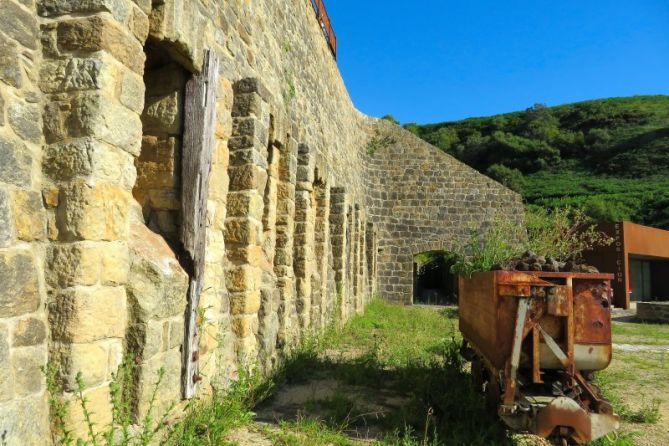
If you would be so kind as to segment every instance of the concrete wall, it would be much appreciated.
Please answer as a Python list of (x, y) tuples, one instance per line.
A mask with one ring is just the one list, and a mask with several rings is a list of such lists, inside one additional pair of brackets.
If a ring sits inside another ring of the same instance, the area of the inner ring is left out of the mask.
[[(410, 302), (411, 256), (415, 252), (452, 246), (474, 226), (489, 221), (497, 207), (516, 212), (517, 196), (401, 130), (361, 115), (353, 106), (308, 0), (271, 1), (145, 0), (0, 0), (0, 245), (0, 397), (0, 435), (9, 444), (40, 444), (50, 438), (43, 366), (49, 363), (58, 369), (57, 383), (65, 399), (71, 399), (77, 373), (82, 371), (93, 421), (101, 427), (110, 422), (110, 382), (124, 358), (130, 358), (137, 368), (132, 377), (134, 415), (139, 418), (146, 411), (150, 387), (161, 366), (166, 372), (157, 401), (160, 410), (179, 398), (188, 270), (179, 240), (184, 83), (202, 68), (204, 49), (212, 49), (221, 60), (216, 102), (213, 162), (209, 180), (204, 285), (197, 319), (200, 328), (199, 389), (203, 394), (234, 379), (240, 367), (268, 373), (301, 337), (361, 311), (376, 292), (393, 301)], [(397, 143), (369, 155), (368, 148), (380, 132), (392, 132)], [(77, 432), (84, 429), (82, 412), (73, 408), (68, 422)]]

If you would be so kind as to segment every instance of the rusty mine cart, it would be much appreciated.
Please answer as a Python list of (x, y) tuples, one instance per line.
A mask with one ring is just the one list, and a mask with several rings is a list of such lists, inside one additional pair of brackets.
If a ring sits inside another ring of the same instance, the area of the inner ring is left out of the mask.
[(490, 271), (459, 278), (459, 326), (464, 338), (463, 355), (472, 361), (472, 374), (475, 385), (485, 390), (488, 403), (511, 429), (530, 432), (560, 444), (581, 444), (604, 436), (618, 428), (620, 419), (592, 381), (592, 372), (605, 369), (611, 361), (611, 282), (613, 274)]

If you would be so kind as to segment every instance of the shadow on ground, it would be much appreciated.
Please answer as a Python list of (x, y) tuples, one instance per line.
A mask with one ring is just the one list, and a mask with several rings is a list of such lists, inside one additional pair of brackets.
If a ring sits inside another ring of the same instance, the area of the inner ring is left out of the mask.
[(453, 338), (434, 350), (435, 358), (429, 361), (420, 361), (393, 367), (384, 366), (374, 351), (354, 356), (333, 354), (319, 355), (312, 352), (299, 354), (286, 364), (283, 374), (286, 383), (277, 389), (271, 397), (255, 408), (256, 421), (277, 425), (283, 422), (297, 423), (306, 419), (316, 419), (331, 429), (343, 433), (353, 440), (375, 440), (381, 444), (436, 444), (499, 445), (512, 444), (498, 418), (486, 410), (484, 397), (473, 388), (470, 375), (458, 352), (459, 343)]

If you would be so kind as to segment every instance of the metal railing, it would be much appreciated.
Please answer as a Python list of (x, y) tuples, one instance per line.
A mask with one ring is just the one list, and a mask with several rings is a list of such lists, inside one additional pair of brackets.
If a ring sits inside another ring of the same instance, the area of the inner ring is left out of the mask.
[(337, 55), (337, 41), (336, 36), (332, 28), (331, 23), (324, 4), (322, 0), (311, 0), (312, 5), (314, 9), (318, 20), (329, 47), (335, 59), (336, 59)]

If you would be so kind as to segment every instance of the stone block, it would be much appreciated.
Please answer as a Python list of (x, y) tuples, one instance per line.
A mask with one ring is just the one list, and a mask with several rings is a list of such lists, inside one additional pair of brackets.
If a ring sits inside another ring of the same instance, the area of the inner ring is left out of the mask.
[(261, 271), (256, 267), (248, 265), (235, 265), (228, 270), (225, 276), (227, 289), (232, 292), (238, 292), (248, 290), (254, 290), (258, 289), (260, 282)]
[(45, 366), (47, 362), (47, 354), (45, 346), (37, 346), (35, 347), (25, 347), (13, 349), (11, 353), (11, 360), (14, 377), (14, 392), (15, 396), (23, 397), (43, 391), (45, 378), (41, 368)]
[(14, 347), (35, 346), (43, 343), (46, 338), (46, 328), (44, 322), (40, 319), (29, 317), (31, 318), (22, 319), (15, 323), (12, 339), (13, 338), (12, 343)]
[(50, 246), (47, 251), (46, 262), (47, 268), (46, 279), (48, 284), (55, 288), (64, 288), (76, 285), (94, 285), (99, 281), (101, 268), (101, 258), (108, 243), (76, 242), (78, 243), (56, 244)]
[[(47, 401), (44, 395), (37, 395), (21, 399), (17, 399), (0, 404), (0, 432), (2, 432), (2, 438), (6, 445), (41, 445), (45, 443), (45, 440), (51, 438), (49, 427)], [(24, 416), (16, 416), (20, 414)]]
[(182, 114), (183, 106), (183, 95), (179, 90), (162, 96), (154, 97), (148, 97), (141, 117), (144, 131), (149, 134), (154, 135), (177, 135), (181, 133), (183, 118)]
[(124, 358), (124, 344), (125, 344), (124, 340), (112, 340), (107, 342), (109, 351), (108, 368), (107, 366), (108, 373), (107, 380), (112, 379), (114, 374), (117, 374), (119, 367), (122, 363)]
[(87, 138), (81, 138), (76, 140), (60, 143), (50, 145), (46, 147), (43, 163), (43, 170), (52, 180), (69, 180), (76, 176), (86, 176), (91, 174), (93, 170), (90, 154), (94, 140)]
[(247, 93), (245, 94), (241, 94), (235, 95), (232, 111), (232, 117), (246, 117), (251, 116), (262, 117), (262, 99), (258, 93)]
[[(108, 426), (112, 420), (112, 408), (110, 398), (109, 387), (103, 384), (102, 386), (86, 389), (83, 394), (87, 401), (87, 408), (91, 414), (91, 421), (97, 426)], [(70, 402), (70, 409), (67, 421), (68, 427), (72, 429), (74, 434), (82, 438), (87, 438), (87, 423), (81, 405), (76, 401)]]
[(0, 317), (12, 317), (36, 311), (40, 303), (40, 296), (35, 262), (32, 254), (28, 251), (20, 251), (0, 251), (0, 282), (2, 285), (0, 288)]
[(43, 171), (52, 179), (56, 181), (67, 181), (77, 176), (84, 177), (94, 177), (98, 180), (103, 180), (119, 184), (128, 189), (134, 185), (136, 177), (132, 155), (105, 143), (88, 137), (70, 140), (66, 142), (54, 144), (47, 146), (43, 163)]
[(66, 130), (66, 135), (77, 137), (91, 136), (122, 149), (135, 156), (139, 155), (141, 146), (142, 130), (142, 124), (138, 115), (114, 100), (98, 92), (92, 92), (76, 96), (71, 103), (71, 115), (65, 120)]
[(125, 71), (122, 76), (121, 89), (119, 99), (123, 105), (136, 112), (137, 113), (141, 114), (144, 108), (145, 88), (142, 77), (135, 73), (130, 71)]
[(41, 113), (38, 105), (29, 103), (22, 100), (15, 100), (10, 103), (7, 112), (7, 116), (9, 124), (12, 129), (21, 139), (37, 143), (39, 142), (42, 136)]
[(64, 59), (48, 60), (43, 63), (40, 73), (40, 86), (43, 92), (50, 93), (91, 90), (105, 88), (112, 89), (114, 84), (113, 74), (115, 70), (110, 66), (112, 57), (104, 53), (99, 53), (86, 58), (76, 57)]
[(57, 30), (57, 40), (60, 50), (91, 52), (106, 51), (130, 69), (141, 75), (144, 68), (145, 56), (141, 43), (123, 29), (123, 27), (113, 20), (101, 15), (59, 22)]
[(16, 231), (16, 236), (21, 240), (27, 241), (42, 240), (46, 234), (46, 214), (42, 202), (42, 198), (39, 192), (20, 190), (15, 190), (12, 195), (12, 210), (13, 224)]
[(100, 12), (106, 11), (110, 13), (120, 22), (124, 22), (128, 17), (132, 4), (127, 0), (41, 0), (38, 4), (38, 12), (42, 17), (81, 13)]
[(111, 243), (105, 244), (101, 257), (101, 267), (100, 280), (105, 285), (121, 285), (127, 282), (130, 266), (130, 259), (128, 247), (126, 243), (121, 242), (119, 243)]
[(233, 317), (232, 322), (232, 327), (235, 334), (240, 338), (244, 338), (254, 336), (258, 329), (258, 322), (257, 315), (252, 315), (246, 314)]
[(57, 208), (59, 201), (59, 190), (56, 186), (51, 186), (46, 188), (42, 192), (42, 196), (45, 206), (49, 208)]
[(146, 41), (149, 33), (149, 24), (148, 11), (143, 11), (139, 8), (133, 6), (132, 12), (129, 18), (127, 25), (130, 30), (137, 40), (142, 43)]
[(78, 287), (60, 292), (49, 305), (49, 318), (53, 340), (58, 341), (80, 343), (85, 343), (108, 338), (123, 338), (125, 334), (127, 316), (126, 297), (125, 289), (121, 287)]
[(66, 186), (61, 189), (59, 206), (56, 213), (58, 229), (62, 240), (105, 240), (110, 241), (127, 239), (129, 225), (129, 214), (131, 197), (130, 193), (116, 185), (100, 182), (92, 186), (82, 181), (77, 181)]
[(264, 205), (262, 196), (254, 191), (242, 191), (240, 192), (232, 192), (228, 194), (227, 201), (227, 215), (230, 217), (244, 217), (253, 218), (259, 221), (263, 218)]
[(232, 167), (229, 171), (229, 191), (256, 190), (261, 196), (264, 192), (267, 180), (267, 174), (265, 170), (258, 166), (250, 164), (236, 167)]
[(12, 227), (12, 222), (13, 220), (11, 215), (10, 200), (10, 195), (6, 189), (0, 189), (0, 248), (4, 248), (10, 246), (13, 238)]
[(70, 120), (72, 113), (72, 106), (71, 101), (66, 98), (52, 96), (50, 101), (44, 105), (43, 122), (44, 135), (47, 143), (57, 142), (70, 137), (68, 120)]
[(268, 102), (272, 99), (271, 94), (269, 90), (262, 81), (261, 79), (257, 78), (245, 78), (238, 81), (233, 84), (233, 90), (236, 95), (243, 94), (253, 93), (257, 93), (261, 98)]
[(0, 80), (16, 88), (22, 88), (22, 79), (20, 59), (20, 53), (17, 44), (12, 40), (4, 36), (4, 34), (0, 33)]
[(249, 220), (244, 218), (227, 218), (225, 225), (225, 238), (226, 244), (231, 243), (246, 245), (256, 245), (261, 237), (261, 222)]
[(0, 324), (0, 364), (4, 364), (0, 369), (0, 409), (2, 406), (2, 402), (9, 400), (13, 397), (13, 377), (11, 367), (9, 367), (10, 361), (10, 352), (7, 326), (4, 324)]
[(143, 360), (147, 360), (164, 350), (163, 341), (163, 323), (159, 321), (152, 321), (150, 320), (146, 322), (136, 323), (130, 326), (127, 333), (128, 347), (134, 356)]
[(176, 319), (172, 321), (171, 320), (170, 324), (168, 348), (171, 349), (179, 347), (183, 344), (185, 333), (184, 323), (183, 319)]
[(178, 140), (172, 137), (168, 138), (160, 138), (153, 136), (147, 135), (142, 138), (142, 146), (140, 155), (136, 161), (137, 175), (137, 179), (136, 190), (143, 190), (165, 188), (177, 188), (179, 184), (180, 166), (180, 146)]
[(232, 293), (230, 296), (231, 314), (235, 315), (248, 314), (256, 314), (260, 308), (261, 298), (261, 294), (260, 290), (251, 290), (248, 291)]
[(37, 17), (24, 9), (15, 2), (11, 0), (0, 0), (0, 11), (3, 11), (0, 15), (0, 30), (29, 50), (37, 50), (39, 41), (38, 34)]
[(31, 182), (32, 158), (27, 148), (24, 143), (6, 137), (0, 134), (0, 182), (3, 182), (21, 187), (30, 187)]
[(148, 191), (148, 197), (151, 208), (157, 210), (170, 210), (179, 211), (181, 208), (181, 195), (180, 191), (173, 189), (153, 189)]
[(139, 373), (139, 381), (137, 390), (138, 408), (138, 414), (140, 418), (146, 415), (149, 405), (149, 401), (158, 381), (158, 370), (162, 367), (165, 371), (164, 375), (157, 389), (156, 398), (152, 412), (154, 416), (158, 414), (163, 414), (171, 404), (181, 402), (181, 386), (180, 382), (181, 376), (181, 354), (178, 350), (174, 349), (155, 356), (142, 364)]
[[(231, 149), (254, 148), (262, 153), (266, 153), (268, 142), (268, 130), (257, 117), (235, 117), (232, 121), (232, 128)], [(234, 139), (240, 137), (244, 139)]]
[(188, 284), (188, 276), (182, 269), (171, 250), (163, 238), (142, 225), (133, 225), (129, 244), (131, 260), (131, 266), (128, 281), (128, 292), (136, 320), (143, 321), (151, 319), (159, 319), (184, 314)]
[(90, 343), (76, 344), (71, 344), (66, 347), (68, 351), (64, 360), (63, 374), (66, 381), (67, 388), (73, 390), (77, 388), (76, 379), (77, 374), (80, 373), (85, 384), (88, 387), (96, 386), (102, 384), (107, 378), (109, 357), (108, 340)]

